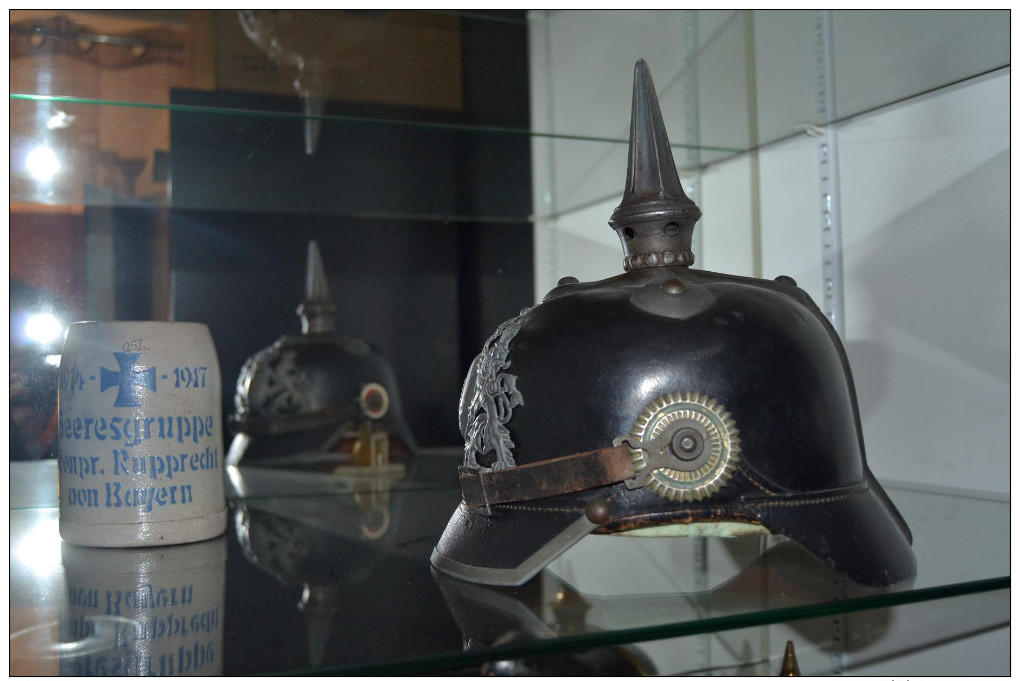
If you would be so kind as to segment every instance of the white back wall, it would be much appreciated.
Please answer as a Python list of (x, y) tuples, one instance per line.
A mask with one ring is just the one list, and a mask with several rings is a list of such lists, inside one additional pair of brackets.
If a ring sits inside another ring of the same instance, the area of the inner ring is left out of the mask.
[[(1009, 491), (1009, 70), (847, 120), (837, 127), (845, 302), (845, 342), (856, 381), (869, 461), (879, 479), (1003, 492)], [(802, 135), (718, 162), (719, 153), (701, 151), (702, 172), (687, 171), (687, 161), (698, 153), (678, 147), (694, 129), (703, 144), (739, 146), (761, 134), (795, 133), (797, 118), (806, 112), (813, 83), (786, 87), (791, 119), (782, 123), (773, 85), (783, 76), (807, 78), (811, 69), (786, 67), (811, 47), (809, 13), (755, 12), (750, 36), (747, 12), (536, 12), (532, 18), (533, 126), (537, 131), (627, 139), (633, 63), (640, 58), (648, 59), (681, 175), (705, 214), (696, 232), (700, 268), (743, 275), (792, 276), (821, 306), (823, 290), (817, 141)], [(622, 193), (626, 163), (626, 144), (535, 137), (536, 295), (539, 299), (565, 274), (590, 281), (622, 273), (622, 254), (618, 239), (606, 223)], [(891, 81), (881, 74), (861, 75), (842, 62), (839, 70), (855, 89), (845, 101), (870, 103)], [(915, 64), (907, 50), (893, 80), (902, 80), (904, 69), (921, 69), (923, 79), (933, 79), (930, 64)], [(690, 14), (696, 14), (697, 61), (676, 37), (690, 34)], [(979, 16), (964, 27), (989, 39), (1001, 31)], [(859, 58), (849, 40), (838, 51), (844, 60)], [(836, 24), (859, 23), (861, 18), (836, 13)], [(761, 57), (748, 68), (748, 44)], [(698, 74), (693, 101), (688, 73)], [(917, 48), (937, 51), (945, 39)], [(747, 113), (762, 112), (760, 129)], [(950, 14), (926, 22), (957, 20)], [(629, 35), (607, 38), (622, 28)]]
[[(1009, 493), (1009, 69), (856, 116), (850, 114), (892, 101), (904, 88), (929, 89), (1002, 63), (1001, 46), (1009, 44), (1008, 21), (984, 12), (884, 12), (873, 31), (874, 12), (832, 12), (837, 92), (838, 197), (840, 206), (844, 341), (856, 381), (869, 464), (881, 480)], [(802, 11), (533, 12), (531, 37), (533, 129), (542, 132), (616, 139), (534, 138), (536, 297), (540, 299), (565, 274), (591, 281), (622, 273), (622, 247), (607, 222), (623, 193), (633, 64), (640, 57), (649, 62), (683, 184), (705, 213), (695, 232), (696, 268), (769, 278), (788, 274), (822, 307), (824, 299), (819, 140), (797, 132), (818, 119), (815, 15)], [(641, 644), (661, 672), (696, 669), (768, 674), (776, 673), (785, 641), (794, 640), (807, 673), (1001, 674), (1008, 670), (1009, 618), (997, 592), (947, 605), (946, 601)], [(612, 574), (632, 581), (641, 565), (640, 588), (663, 593), (699, 592), (711, 585), (676, 584), (676, 564), (690, 564), (691, 541), (625, 550), (590, 536), (553, 563), (553, 572), (585, 584), (584, 593), (618, 593)], [(953, 537), (964, 566), (974, 562), (988, 538), (1009, 530), (984, 526), (971, 537)], [(938, 537), (917, 536), (919, 566), (943, 559)], [(750, 149), (766, 142), (757, 152), (727, 153), (725, 149)]]
[(849, 124), (840, 133), (847, 349), (856, 374), (866, 440), (876, 470), (889, 478), (1009, 492), (1009, 77), (1002, 76), (953, 90)]

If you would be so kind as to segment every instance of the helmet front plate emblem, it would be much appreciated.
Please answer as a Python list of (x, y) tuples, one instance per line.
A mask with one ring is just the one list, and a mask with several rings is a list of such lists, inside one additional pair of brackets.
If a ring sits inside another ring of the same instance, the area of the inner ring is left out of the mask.
[(465, 441), (464, 468), (509, 468), (516, 465), (512, 452), (514, 444), (506, 424), (510, 421), (514, 407), (524, 404), (523, 396), (517, 386), (517, 377), (506, 371), (510, 366), (509, 345), (522, 326), (528, 307), (517, 316), (502, 323), (476, 358), (465, 382), (460, 405), (460, 423)]
[(292, 350), (285, 350), (279, 353), (267, 352), (252, 364), (251, 374), (261, 359), (265, 367), (263, 377), (258, 381), (252, 381), (248, 398), (252, 410), (273, 416), (298, 413), (309, 408), (308, 399), (309, 379), (306, 373), (300, 369), (297, 354)]
[(725, 485), (739, 462), (740, 443), (739, 434), (734, 422), (722, 404), (711, 398), (695, 392), (675, 392), (656, 398), (642, 410), (628, 436), (616, 440), (615, 444), (627, 444), (630, 448), (638, 476), (627, 484), (628, 489), (647, 486), (662, 496), (679, 501), (699, 500), (709, 496)]

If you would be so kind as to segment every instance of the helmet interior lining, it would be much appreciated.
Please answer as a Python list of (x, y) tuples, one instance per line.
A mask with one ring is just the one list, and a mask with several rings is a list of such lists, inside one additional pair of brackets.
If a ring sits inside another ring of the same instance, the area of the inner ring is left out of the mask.
[(703, 521), (705, 522), (676, 523), (644, 527), (613, 533), (620, 536), (655, 537), (733, 537), (749, 535), (768, 535), (773, 534), (768, 528), (763, 525), (753, 523), (732, 521)]

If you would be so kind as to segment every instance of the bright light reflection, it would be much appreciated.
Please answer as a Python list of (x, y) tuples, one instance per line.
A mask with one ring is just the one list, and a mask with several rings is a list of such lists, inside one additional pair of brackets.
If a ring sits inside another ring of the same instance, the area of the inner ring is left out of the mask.
[(654, 392), (657, 392), (660, 381), (657, 376), (651, 376), (643, 378), (639, 390), (641, 395), (646, 396), (650, 395)]
[[(241, 471), (235, 466), (231, 465), (226, 467), (228, 478), (234, 490), (238, 495), (243, 497), (247, 494), (247, 490)], [(238, 437), (247, 437), (243, 434), (239, 434)]]
[(36, 179), (40, 181), (48, 181), (54, 177), (61, 168), (60, 162), (53, 150), (45, 146), (36, 146), (28, 155), (26, 159), (26, 166), (30, 174)]
[(26, 334), (31, 341), (43, 345), (48, 344), (58, 339), (63, 329), (62, 323), (52, 314), (47, 312), (32, 314), (25, 323), (24, 329)]
[(56, 572), (62, 567), (61, 546), (61, 540), (59, 534), (59, 521), (57, 517), (40, 518), (30, 530), (24, 533), (21, 539), (14, 548), (12, 557), (16, 558), (24, 568), (39, 577), (44, 577)]
[(57, 111), (47, 120), (46, 127), (51, 130), (68, 128), (72, 124), (76, 116), (70, 115), (63, 111)]
[(61, 358), (61, 354), (51, 354), (45, 356), (44, 361), (48, 365), (58, 367), (60, 363)]

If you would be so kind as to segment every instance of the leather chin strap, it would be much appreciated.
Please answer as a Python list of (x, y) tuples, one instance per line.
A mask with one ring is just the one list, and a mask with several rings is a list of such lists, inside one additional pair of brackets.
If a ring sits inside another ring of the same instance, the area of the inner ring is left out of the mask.
[(635, 477), (636, 473), (630, 447), (625, 444), (508, 468), (492, 469), (460, 467), (459, 474), (463, 500), (467, 506), (473, 508), (552, 497), (613, 484)]

